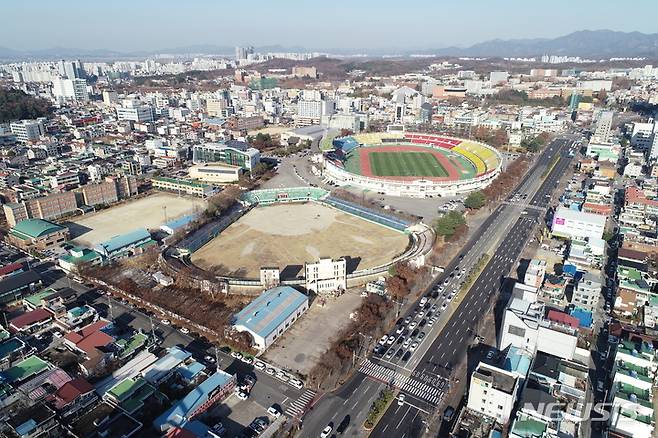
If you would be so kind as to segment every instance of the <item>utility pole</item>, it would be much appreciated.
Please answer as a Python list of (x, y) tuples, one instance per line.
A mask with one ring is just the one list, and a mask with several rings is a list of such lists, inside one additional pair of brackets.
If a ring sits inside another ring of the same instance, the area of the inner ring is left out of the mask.
[(149, 315), (149, 319), (151, 328), (151, 333), (153, 341), (154, 343), (156, 338), (155, 335), (154, 326), (153, 322), (152, 317), (153, 316)]

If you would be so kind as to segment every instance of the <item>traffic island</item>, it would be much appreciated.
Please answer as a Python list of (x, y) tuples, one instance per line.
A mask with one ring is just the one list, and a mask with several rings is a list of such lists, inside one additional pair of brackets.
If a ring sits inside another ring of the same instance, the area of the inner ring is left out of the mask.
[(368, 413), (368, 415), (364, 423), (364, 428), (369, 431), (373, 429), (376, 425), (380, 419), (383, 414), (388, 408), (388, 407), (395, 397), (393, 391), (390, 389), (383, 389), (380, 393), (378, 397), (372, 404)]

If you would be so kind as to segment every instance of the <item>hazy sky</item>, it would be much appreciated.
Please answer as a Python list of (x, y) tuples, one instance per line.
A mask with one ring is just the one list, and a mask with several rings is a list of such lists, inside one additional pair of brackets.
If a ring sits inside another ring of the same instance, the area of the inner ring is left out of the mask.
[(454, 45), (463, 46), (494, 38), (556, 37), (580, 29), (607, 29), (651, 33), (658, 32), (658, 1), (654, 0), (481, 0), (375, 0), (249, 0), (236, 1), (212, 0), (2, 0), (0, 11), (0, 46), (16, 49), (37, 49), (57, 47), (92, 49), (99, 48), (125, 51), (150, 50), (200, 44), (227, 45), (295, 45), (311, 48), (440, 48)]

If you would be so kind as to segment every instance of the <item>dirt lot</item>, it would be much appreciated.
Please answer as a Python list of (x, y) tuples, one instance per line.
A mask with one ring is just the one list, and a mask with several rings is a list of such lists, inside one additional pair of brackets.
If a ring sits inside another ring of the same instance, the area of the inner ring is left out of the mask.
[(285, 369), (307, 375), (316, 364), (323, 354), (330, 346), (333, 339), (337, 336), (341, 329), (347, 326), (350, 321), (350, 314), (358, 308), (362, 300), (359, 290), (352, 290), (337, 298), (327, 298), (324, 304), (319, 297), (313, 303), (305, 315), (282, 336), (273, 346), (269, 348), (265, 356), (267, 360)]
[(192, 261), (199, 266), (216, 272), (254, 278), (259, 278), (259, 269), (264, 266), (278, 266), (282, 271), (282, 278), (290, 278), (301, 274), (305, 262), (314, 261), (321, 257), (348, 257), (348, 272), (384, 264), (405, 250), (409, 241), (406, 235), (366, 221), (318, 203), (282, 204), (256, 208), (228, 228), (213, 240), (193, 254)]
[(165, 212), (162, 208), (166, 206), (166, 216), (168, 221), (181, 216), (205, 209), (206, 202), (198, 198), (180, 197), (174, 194), (159, 192), (150, 196), (129, 202), (94, 213), (88, 214), (66, 224), (70, 230), (75, 243), (92, 246), (109, 239), (114, 236), (127, 233), (141, 227), (149, 229), (157, 228), (165, 222)]

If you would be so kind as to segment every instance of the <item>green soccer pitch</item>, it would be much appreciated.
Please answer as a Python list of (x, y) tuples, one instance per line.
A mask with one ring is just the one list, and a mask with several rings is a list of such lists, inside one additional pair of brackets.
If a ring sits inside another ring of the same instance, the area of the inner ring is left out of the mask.
[(368, 156), (372, 174), (376, 176), (406, 176), (429, 177), (445, 177), (449, 174), (432, 153), (424, 152), (401, 151), (399, 152), (372, 152)]

